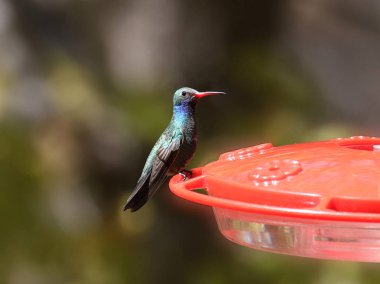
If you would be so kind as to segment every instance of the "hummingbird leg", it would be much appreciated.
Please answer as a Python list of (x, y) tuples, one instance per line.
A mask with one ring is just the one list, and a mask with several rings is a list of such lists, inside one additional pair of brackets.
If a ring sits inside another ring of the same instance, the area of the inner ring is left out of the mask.
[(182, 176), (184, 181), (185, 181), (190, 178), (192, 177), (192, 172), (188, 170), (183, 170), (178, 173)]

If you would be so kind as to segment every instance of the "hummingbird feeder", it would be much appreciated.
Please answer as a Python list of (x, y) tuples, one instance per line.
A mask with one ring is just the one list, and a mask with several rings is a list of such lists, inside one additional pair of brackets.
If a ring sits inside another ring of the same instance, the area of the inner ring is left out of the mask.
[[(217, 161), (192, 170), (193, 174), (191, 178), (185, 180), (181, 175), (174, 176), (170, 182), (171, 191), (178, 196), (193, 202), (212, 206), (221, 233), (229, 240), (251, 248), (279, 253), (316, 258), (372, 262), (380, 262), (380, 138), (374, 137), (355, 136), (348, 138), (340, 138), (324, 141), (275, 147), (268, 143), (229, 152), (222, 154)], [(201, 193), (196, 189), (205, 189), (207, 194)]]

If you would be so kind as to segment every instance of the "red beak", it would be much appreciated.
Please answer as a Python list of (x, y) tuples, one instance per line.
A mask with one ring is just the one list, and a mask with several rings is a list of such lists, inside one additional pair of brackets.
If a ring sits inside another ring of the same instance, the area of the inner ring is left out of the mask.
[(221, 92), (215, 92), (211, 91), (209, 92), (199, 92), (194, 94), (196, 98), (199, 98), (197, 99), (207, 96), (218, 95), (222, 95), (227, 93)]

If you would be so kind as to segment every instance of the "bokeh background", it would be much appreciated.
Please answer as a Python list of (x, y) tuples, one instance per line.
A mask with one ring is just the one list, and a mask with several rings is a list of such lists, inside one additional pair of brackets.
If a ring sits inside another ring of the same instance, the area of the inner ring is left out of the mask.
[(202, 90), (218, 90), (228, 92), (228, 96), (204, 99), (198, 107), (199, 148), (189, 168), (202, 165), (217, 158), (224, 151), (266, 142), (276, 145), (354, 135), (380, 135), (380, 5), (378, 1), (362, 0), (245, 1), (215, 0), (198, 1), (156, 0), (0, 0), (0, 283), (24, 284), (215, 283), (379, 283), (380, 265), (307, 259), (253, 251), (228, 242), (218, 233), (211, 209), (183, 201), (171, 194), (166, 186), (141, 210), (134, 214), (122, 213), (122, 206), (136, 182), (151, 147), (170, 119), (173, 92), (182, 85)]

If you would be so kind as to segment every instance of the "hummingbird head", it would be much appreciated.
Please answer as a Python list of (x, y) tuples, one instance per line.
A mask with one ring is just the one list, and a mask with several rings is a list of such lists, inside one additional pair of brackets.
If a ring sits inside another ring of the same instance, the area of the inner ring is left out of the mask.
[(178, 89), (174, 94), (173, 100), (174, 106), (195, 106), (199, 100), (201, 98), (207, 96), (225, 94), (224, 92), (213, 92), (209, 91), (205, 92), (199, 92), (193, 89), (187, 87), (183, 87), (183, 88)]

